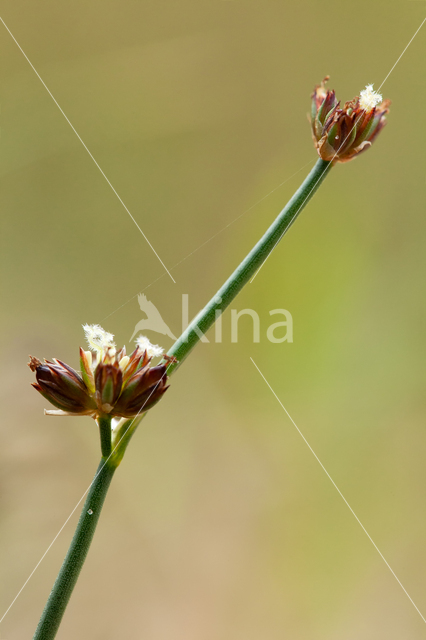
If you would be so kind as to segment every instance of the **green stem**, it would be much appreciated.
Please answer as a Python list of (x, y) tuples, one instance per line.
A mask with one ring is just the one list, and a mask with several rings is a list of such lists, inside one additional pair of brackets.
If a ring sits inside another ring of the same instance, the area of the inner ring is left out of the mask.
[[(139, 419), (126, 422), (123, 441), (111, 457), (111, 426), (109, 417), (99, 419), (101, 446), (103, 458), (91, 486), (74, 536), (70, 548), (54, 585), (34, 636), (32, 640), (50, 640), (54, 638), (85, 559), (97, 524), (102, 506), (114, 472), (137, 425), (144, 414)], [(331, 167), (331, 163), (319, 159), (303, 183), (261, 239), (210, 301), (191, 323), (169, 351), (168, 355), (177, 357), (178, 362), (169, 366), (168, 370), (169, 374), (179, 366), (215, 321), (262, 265), (315, 192)]]
[(32, 640), (51, 640), (55, 637), (67, 605), (87, 555), (108, 489), (116, 467), (109, 464), (102, 458), (88, 493), (76, 530), (69, 549), (51, 592)]
[(245, 285), (256, 273), (290, 227), (317, 189), (331, 168), (332, 164), (320, 158), (299, 188), (265, 233), (233, 273), (212, 298), (193, 320), (167, 353), (179, 361), (169, 366), (168, 371), (169, 375), (178, 368), (207, 331), (215, 322), (221, 314), (234, 299)]
[(107, 459), (110, 455), (112, 450), (111, 441), (111, 419), (112, 419), (110, 415), (105, 415), (99, 417), (97, 421), (99, 426), (100, 434), (101, 447), (102, 457)]

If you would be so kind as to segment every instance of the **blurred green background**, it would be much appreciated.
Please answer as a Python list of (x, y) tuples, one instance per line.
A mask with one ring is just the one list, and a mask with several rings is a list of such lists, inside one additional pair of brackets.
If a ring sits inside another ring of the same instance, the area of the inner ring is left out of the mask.
[[(253, 357), (421, 611), (426, 615), (425, 396), (425, 128), (425, 25), (386, 82), (382, 93), (393, 101), (388, 125), (372, 149), (350, 164), (337, 166), (257, 277), (232, 305), (236, 309), (253, 308), (262, 320), (261, 342), (253, 345), (249, 319), (242, 320), (239, 343), (230, 343), (230, 311), (223, 316), (223, 344), (200, 345), (173, 379), (170, 392), (139, 429), (113, 483), (94, 542), (60, 630), (59, 638), (173, 640), (336, 640), (424, 638), (426, 626), (249, 360)], [(248, 212), (173, 270), (174, 285), (126, 213), (4, 27), (0, 24), (1, 68), (2, 383), (1, 548), (3, 570), (2, 615), (88, 486), (99, 458), (98, 433), (91, 418), (44, 418), (45, 401), (29, 386), (34, 377), (26, 366), (28, 355), (58, 357), (77, 367), (78, 346), (83, 344), (82, 323), (100, 323), (126, 345), (141, 314), (135, 295), (144, 290), (176, 335), (180, 330), (182, 293), (188, 293), (193, 316), (245, 255), (292, 194), (311, 166), (307, 166), (255, 206), (251, 207), (316, 156), (307, 120), (312, 89), (327, 73), (340, 99), (349, 100), (371, 81), (377, 89), (424, 18), (426, 4), (421, 2), (199, 2), (5, 2), (1, 15), (169, 269), (250, 208)], [(20, 640), (31, 636), (76, 525), (78, 508), (1, 625), (1, 639)], [(265, 339), (270, 309), (287, 308), (294, 318), (294, 343), (272, 344)], [(151, 332), (148, 337), (168, 348), (173, 341)]]

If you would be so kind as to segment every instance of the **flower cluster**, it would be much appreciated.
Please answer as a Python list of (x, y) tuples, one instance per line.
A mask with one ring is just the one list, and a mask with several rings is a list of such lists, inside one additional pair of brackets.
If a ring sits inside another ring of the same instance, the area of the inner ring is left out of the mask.
[(83, 325), (90, 351), (85, 351), (80, 347), (80, 363), (81, 373), (57, 359), (42, 362), (30, 355), (29, 367), (36, 373), (37, 382), (32, 385), (38, 391), (52, 404), (57, 407), (56, 411), (44, 411), (50, 415), (88, 415), (96, 418), (106, 415), (125, 418), (130, 418), (145, 412), (157, 403), (167, 389), (167, 368), (165, 364), (151, 366), (151, 358), (162, 355), (163, 350), (156, 345), (152, 345), (146, 337), (142, 336), (136, 340), (137, 346), (131, 355), (127, 357), (125, 347), (117, 351), (111, 334), (98, 325)]
[(389, 110), (390, 100), (382, 101), (382, 96), (373, 90), (373, 86), (369, 85), (362, 91), (359, 96), (348, 102), (341, 109), (334, 92), (326, 89), (324, 84), (329, 80), (328, 75), (320, 85), (316, 86), (312, 95), (311, 122), (314, 141), (318, 153), (323, 160), (335, 162), (347, 162), (370, 146), (386, 123), (385, 117)]

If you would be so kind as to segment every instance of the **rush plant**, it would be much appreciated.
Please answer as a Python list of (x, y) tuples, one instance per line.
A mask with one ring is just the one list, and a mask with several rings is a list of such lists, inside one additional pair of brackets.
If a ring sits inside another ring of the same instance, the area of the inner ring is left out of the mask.
[(325, 88), (327, 76), (320, 85), (316, 86), (312, 95), (311, 123), (314, 142), (319, 158), (302, 184), (261, 238), (235, 270), (185, 330), (159, 364), (152, 366), (152, 358), (162, 356), (163, 350), (143, 336), (138, 339), (136, 348), (129, 357), (124, 348), (117, 350), (112, 335), (97, 325), (84, 325), (84, 329), (89, 347), (87, 351), (80, 349), (80, 372), (57, 359), (42, 362), (31, 356), (29, 366), (36, 376), (35, 389), (56, 408), (44, 412), (49, 415), (90, 416), (99, 426), (102, 457), (88, 493), (72, 542), (51, 592), (32, 640), (52, 640), (56, 635), (67, 605), (88, 552), (111, 480), (137, 427), (146, 415), (163, 396), (168, 387), (168, 378), (184, 361), (203, 336), (248, 282), (252, 279), (296, 219), (335, 164), (351, 160), (370, 147), (385, 124), (390, 102), (385, 100), (368, 85), (360, 94), (341, 108), (334, 92)]

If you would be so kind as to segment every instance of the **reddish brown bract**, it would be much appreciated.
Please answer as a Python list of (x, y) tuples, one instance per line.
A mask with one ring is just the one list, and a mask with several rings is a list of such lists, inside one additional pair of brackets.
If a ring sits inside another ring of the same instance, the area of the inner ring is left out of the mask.
[(328, 79), (328, 75), (320, 85), (316, 86), (312, 96), (311, 121), (314, 143), (320, 157), (325, 161), (338, 162), (347, 162), (370, 146), (386, 123), (385, 115), (389, 112), (390, 100), (385, 100), (379, 105), (368, 110), (360, 107), (360, 98), (356, 97), (340, 108), (340, 103), (336, 99), (334, 91), (326, 90), (325, 85)]

